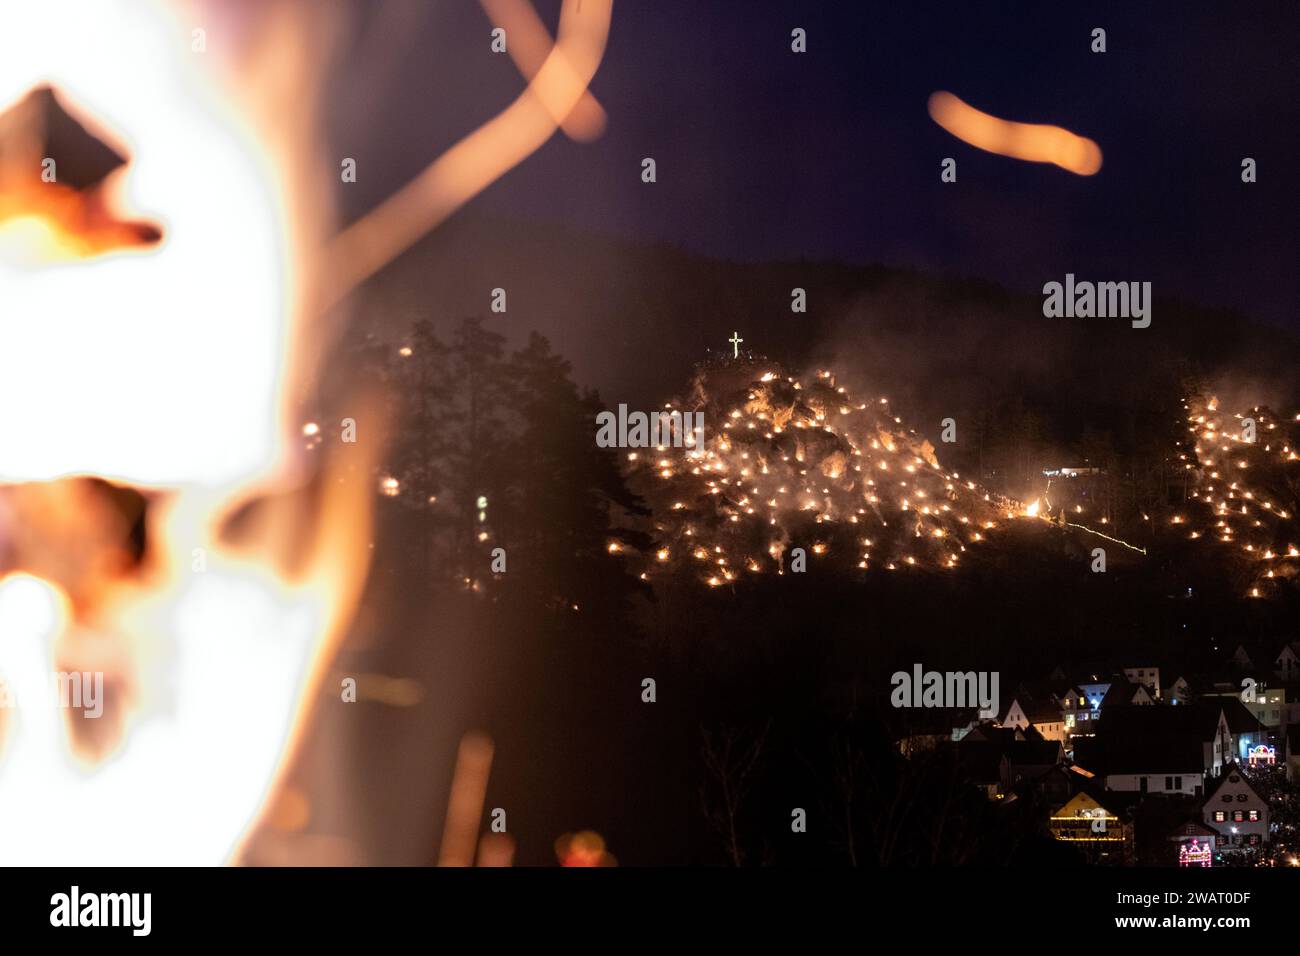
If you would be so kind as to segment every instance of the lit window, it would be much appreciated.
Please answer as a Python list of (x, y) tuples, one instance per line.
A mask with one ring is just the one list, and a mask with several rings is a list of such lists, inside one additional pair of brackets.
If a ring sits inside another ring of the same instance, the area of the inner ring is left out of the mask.
[(1215, 811), (1214, 816), (1215, 822), (1225, 822), (1225, 811)]

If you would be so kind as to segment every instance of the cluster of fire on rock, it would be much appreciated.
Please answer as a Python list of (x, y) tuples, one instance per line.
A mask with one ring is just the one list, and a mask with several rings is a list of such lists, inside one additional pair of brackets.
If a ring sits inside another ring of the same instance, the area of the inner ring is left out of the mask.
[(712, 588), (733, 583), (745, 575), (786, 572), (797, 548), (808, 563), (824, 559), (862, 570), (955, 569), (970, 549), (1024, 509), (1020, 503), (987, 490), (939, 464), (933, 446), (893, 414), (887, 399), (857, 400), (825, 370), (806, 383), (772, 362), (746, 360), (699, 371), (684, 399), (665, 404), (666, 411), (702, 412), (708, 429), (702, 448), (660, 446), (625, 453), (626, 472), (630, 485), (649, 502), (655, 514), (654, 545), (641, 576), (651, 580), (663, 570), (691, 569)]
[[(1142, 513), (1137, 528), (1123, 533), (1109, 515), (1069, 496), (1069, 489), (1096, 480), (1100, 468), (1061, 468), (1045, 471), (1046, 490), (1032, 501), (1022, 503), (940, 464), (934, 446), (894, 414), (886, 397), (857, 400), (825, 370), (806, 382), (767, 359), (751, 357), (702, 365), (684, 396), (664, 405), (663, 416), (701, 416), (707, 427), (704, 442), (667, 443), (624, 452), (624, 470), (629, 483), (653, 508), (655, 545), (638, 570), (645, 581), (687, 568), (711, 588), (735, 584), (750, 575), (801, 570), (822, 559), (837, 569), (900, 571), (916, 568), (946, 571), (958, 568), (967, 554), (1008, 522), (1020, 519), (1047, 521), (1105, 547), (1111, 544), (1148, 557), (1151, 546), (1183, 537), (1213, 542), (1248, 562), (1246, 597), (1264, 597), (1277, 582), (1294, 577), (1300, 564), (1293, 519), (1297, 472), (1295, 425), (1260, 407), (1234, 417), (1218, 414), (1215, 400), (1188, 399), (1185, 404), (1194, 440), (1170, 450), (1170, 459), (1186, 477), (1184, 500)], [(623, 543), (613, 542), (610, 552), (629, 553)]]

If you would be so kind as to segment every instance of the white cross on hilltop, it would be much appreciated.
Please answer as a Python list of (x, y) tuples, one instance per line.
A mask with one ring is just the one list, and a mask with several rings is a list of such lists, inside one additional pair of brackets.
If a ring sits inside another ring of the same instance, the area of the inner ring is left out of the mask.
[(728, 340), (733, 344), (733, 357), (738, 359), (738, 344), (744, 341), (744, 340), (738, 336), (738, 332), (733, 332), (732, 338)]

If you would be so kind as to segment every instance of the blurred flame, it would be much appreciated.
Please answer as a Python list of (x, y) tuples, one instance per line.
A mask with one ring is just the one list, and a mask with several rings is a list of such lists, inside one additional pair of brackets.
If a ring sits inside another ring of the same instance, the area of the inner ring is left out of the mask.
[(1095, 142), (1057, 126), (1021, 123), (1002, 119), (976, 109), (949, 92), (937, 91), (928, 100), (929, 115), (937, 124), (959, 139), (982, 150), (1026, 161), (1051, 163), (1082, 176), (1093, 175), (1101, 169), (1103, 152)]
[(439, 866), (448, 867), (470, 866), (473, 862), (479, 824), (494, 752), (494, 744), (486, 734), (470, 733), (464, 736), (459, 745), (442, 840), (439, 853)]
[[(6, 863), (215, 863), (228, 858), (278, 780), (282, 760), (297, 744), (304, 702), (333, 639), (355, 605), (367, 566), (370, 498), (340, 471), (318, 488), (315, 513), (285, 495), (300, 484), (286, 442), (291, 333), (297, 320), (294, 265), (303, 259), (304, 223), (291, 214), (295, 194), (278, 179), (285, 158), (253, 132), (234, 95), (191, 47), (191, 25), (162, 3), (119, 0), (90, 4), (55, 0), (9, 8), (0, 39), (0, 110), (25, 97), (38, 82), (50, 84), (63, 110), (130, 162), (94, 190), (40, 183), (27, 167), (5, 170), (0, 218), (0, 399), (8, 409), (0, 439), (0, 482), (38, 482), (3, 488), (11, 511), (0, 528), (11, 546), (0, 579), (0, 667), (7, 684), (37, 688), (59, 667), (102, 669), (119, 732), (96, 766), (71, 747), (58, 706), (34, 693), (20, 695), (3, 714), (7, 739), (0, 757), (0, 853)], [(68, 477), (92, 475), (160, 492), (144, 517), (147, 552), (138, 569), (66, 559), (80, 542), (58, 509), (79, 509), (93, 558), (106, 550), (108, 513), (90, 510), (94, 495), (70, 496)], [(42, 587), (69, 611), (48, 627), (35, 627), (13, 596), (31, 592), (30, 568), (40, 568)], [(240, 537), (222, 532), (237, 507), (256, 504)], [(128, 224), (132, 209), (158, 216), (162, 237)], [(139, 250), (131, 237), (163, 241)]]
[(264, 173), (265, 158), (190, 49), (189, 30), (149, 2), (9, 4), (0, 38), (0, 111), (27, 94), (37, 80), (52, 84), (67, 112), (132, 161), (109, 185), (114, 206), (158, 215), (168, 238), (157, 248), (82, 260), (57, 211), (70, 200), (62, 186), (47, 190), (44, 225), (29, 216), (0, 223), (1, 249), (42, 236), (46, 259), (0, 257), (0, 404), (24, 412), (6, 416), (0, 449), (0, 480), (34, 480), (88, 472), (151, 487), (186, 481), (230, 481), (263, 472), (273, 462), (280, 401), (278, 385), (285, 352), (287, 247), (284, 205)]
[[(526, 80), (531, 80), (539, 71), (554, 46), (546, 28), (528, 0), (481, 0), (484, 10), (495, 25), (505, 30), (508, 38), (507, 51)], [(589, 91), (583, 91), (576, 104), (567, 114), (551, 114), (568, 136), (579, 141), (591, 141), (600, 137), (605, 130), (607, 118), (603, 109)]]
[(565, 833), (555, 841), (555, 850), (557, 858), (563, 867), (589, 868), (594, 867), (610, 867), (618, 865), (615, 857), (607, 851), (604, 839), (599, 833), (588, 829), (574, 833)]
[[(0, 537), (0, 645), (3, 687), (33, 686), (68, 661), (104, 661), (130, 710), (109, 757), (91, 767), (72, 751), (56, 710), (21, 696), (15, 709), (0, 710), (0, 862), (53, 864), (212, 864), (238, 856), (244, 836), (278, 801), (316, 690), (361, 592), (368, 570), (375, 467), (383, 425), (364, 403), (355, 411), (366, 439), (345, 446), (324, 426), (295, 419), (293, 402), (315, 375), (322, 309), (542, 144), (561, 122), (579, 136), (595, 102), (584, 92), (604, 52), (610, 0), (564, 3), (557, 42), (515, 104), (432, 165), (429, 172), (327, 247), (331, 219), (315, 138), (321, 73), (337, 22), (306, 5), (265, 3), (237, 53), (222, 49), (219, 7), (207, 8), (216, 24), (191, 18), (198, 7), (155, 0), (50, 0), (7, 7), (0, 39), (0, 111), (42, 82), (54, 87), (66, 111), (130, 162), (106, 181), (97, 216), (86, 215), (85, 198), (54, 185), (29, 195), (0, 191), (0, 327), (0, 399), (8, 410), (0, 426)], [(111, 559), (82, 560), (61, 509), (89, 507), (75, 476), (99, 477), (147, 491), (143, 558), (133, 567), (112, 547), (113, 511), (79, 513), (98, 522), (86, 539)], [(93, 234), (95, 224), (127, 224), (141, 216), (158, 219), (162, 240), (145, 249)], [(472, 790), (485, 778), (491, 746), (472, 739), (462, 753)], [(207, 54), (190, 47), (195, 26), (213, 27)], [(299, 453), (303, 434), (320, 446), (310, 470)], [(498, 840), (483, 849), (488, 863), (507, 858)], [(534, 57), (525, 43), (518, 62), (527, 75)], [(225, 55), (237, 83), (212, 68)]]
[(612, 0), (564, 0), (556, 43), (519, 97), (501, 113), (453, 146), (404, 188), (336, 238), (320, 280), (325, 285), (324, 304), (332, 304), (545, 143), (580, 104), (601, 61), (608, 37)]

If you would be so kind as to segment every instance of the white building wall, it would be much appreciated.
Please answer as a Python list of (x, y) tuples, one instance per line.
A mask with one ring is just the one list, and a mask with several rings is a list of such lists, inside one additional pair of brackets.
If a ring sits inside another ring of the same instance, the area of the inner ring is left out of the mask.
[(1194, 772), (1178, 774), (1111, 774), (1106, 776), (1106, 787), (1111, 790), (1129, 792), (1141, 792), (1141, 778), (1147, 777), (1147, 793), (1179, 793), (1196, 796), (1198, 787), (1203, 787), (1203, 778)]

